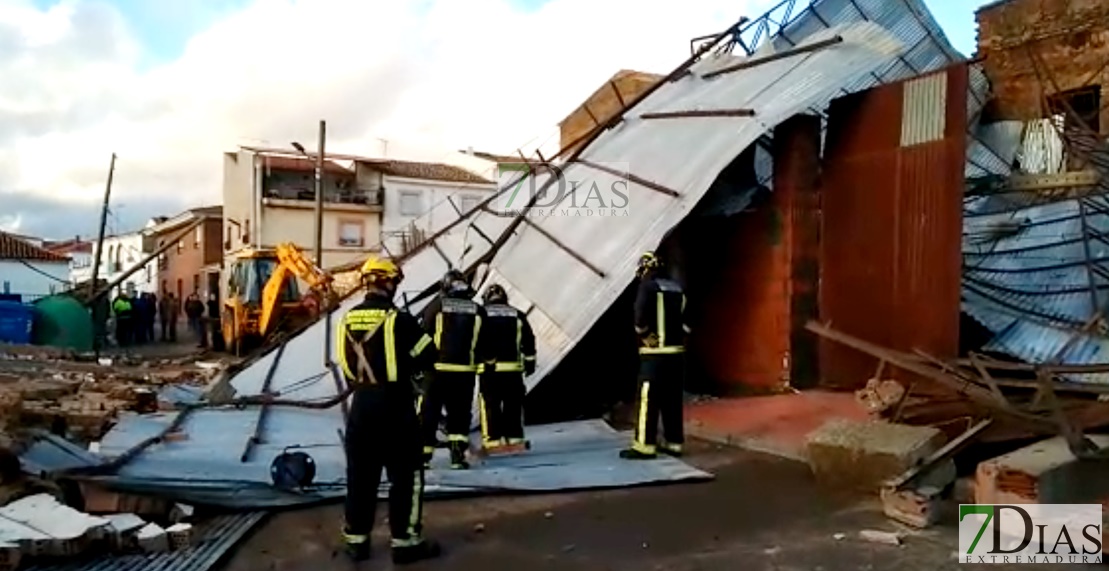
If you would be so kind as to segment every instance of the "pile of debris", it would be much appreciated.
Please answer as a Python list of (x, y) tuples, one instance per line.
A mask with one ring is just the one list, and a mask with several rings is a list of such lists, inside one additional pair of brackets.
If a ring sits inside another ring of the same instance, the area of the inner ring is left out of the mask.
[[(1037, 365), (1000, 360), (973, 353), (963, 360), (941, 360), (921, 352), (909, 353), (888, 349), (816, 323), (808, 324), (809, 331), (872, 356), (880, 363), (873, 379), (855, 395), (875, 419), (864, 424), (830, 423), (809, 437), (809, 459), (817, 478), (879, 493), (887, 517), (920, 529), (937, 522), (946, 499), (976, 504), (1018, 504), (1109, 503), (1109, 436), (1088, 433), (1109, 426), (1109, 386), (1073, 382), (1069, 375), (1107, 372), (1109, 365)], [(1009, 444), (1007, 453), (978, 463), (973, 474), (959, 479), (954, 457), (975, 443)], [(897, 369), (900, 381), (883, 378), (887, 365)]]
[(19, 499), (0, 508), (0, 570), (15, 570), (27, 560), (47, 560), (61, 558), (72, 558), (89, 553), (127, 554), (132, 553), (156, 553), (189, 549), (193, 541), (193, 525), (185, 520), (192, 518), (193, 510), (190, 506), (178, 506), (164, 518), (165, 527), (133, 513), (112, 513), (97, 516), (79, 511), (63, 503), (50, 494), (39, 494)]
[(0, 353), (0, 431), (7, 432), (39, 428), (85, 443), (99, 440), (115, 422), (121, 411), (148, 413), (172, 407), (175, 403), (159, 396), (170, 387), (198, 387), (207, 386), (223, 367), (219, 364), (192, 363), (185, 359), (150, 361), (138, 361), (137, 365), (119, 364), (118, 359), (89, 363), (61, 358), (53, 359), (38, 355)]

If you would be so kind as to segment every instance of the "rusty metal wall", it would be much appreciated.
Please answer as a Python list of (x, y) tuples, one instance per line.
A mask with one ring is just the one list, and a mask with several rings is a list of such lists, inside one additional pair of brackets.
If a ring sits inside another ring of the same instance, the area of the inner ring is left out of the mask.
[[(953, 357), (958, 350), (963, 179), (966, 145), (968, 69), (964, 63), (933, 74), (835, 99), (829, 109), (823, 174), (820, 307), (820, 319), (847, 333), (897, 349), (911, 351), (918, 349), (939, 357)], [(820, 352), (821, 382), (828, 387), (858, 388), (874, 375), (877, 365), (874, 360), (841, 346), (822, 342)], [(890, 370), (882, 376), (896, 378), (902, 373)]]

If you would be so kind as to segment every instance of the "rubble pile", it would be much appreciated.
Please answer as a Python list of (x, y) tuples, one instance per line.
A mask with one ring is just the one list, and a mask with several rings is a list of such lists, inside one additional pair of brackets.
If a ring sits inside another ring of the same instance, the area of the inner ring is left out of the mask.
[(148, 413), (173, 407), (174, 403), (161, 401), (158, 393), (167, 387), (205, 387), (222, 369), (222, 363), (197, 363), (193, 357), (175, 359), (143, 360), (132, 358), (101, 359), (97, 362), (84, 362), (75, 360), (56, 350), (34, 348), (0, 353), (0, 430), (9, 433), (23, 429), (41, 428), (80, 442), (91, 442), (99, 439), (114, 423), (121, 411)]
[(17, 569), (28, 560), (71, 558), (90, 552), (119, 554), (136, 553), (154, 553), (187, 549), (193, 542), (193, 525), (182, 520), (162, 519), (166, 527), (132, 513), (120, 513), (94, 515), (69, 507), (50, 494), (39, 494), (17, 500), (0, 508), (0, 570), (8, 571)]
[[(885, 514), (893, 520), (921, 529), (935, 523), (943, 500), (982, 504), (1017, 503), (1103, 503), (1109, 500), (1109, 469), (1104, 462), (1109, 456), (1109, 436), (1088, 433), (1109, 427), (1109, 387), (1074, 382), (1068, 375), (1105, 373), (1106, 365), (1086, 366), (1037, 365), (998, 360), (974, 353), (963, 359), (943, 361), (921, 352), (905, 353), (876, 345), (820, 324), (809, 323), (808, 330), (874, 357), (880, 362), (878, 375), (889, 364), (903, 372), (902, 381), (872, 379), (856, 393), (856, 400), (873, 418), (873, 422), (847, 427), (829, 424), (809, 437), (809, 460), (816, 475), (831, 474), (857, 485), (877, 485)], [(1006, 446), (1012, 452), (979, 462), (971, 477), (960, 483), (954, 457), (969, 447), (985, 443)], [(898, 445), (890, 435), (914, 429), (931, 431), (933, 438), (908, 439)], [(880, 458), (896, 458), (901, 462), (878, 462)]]

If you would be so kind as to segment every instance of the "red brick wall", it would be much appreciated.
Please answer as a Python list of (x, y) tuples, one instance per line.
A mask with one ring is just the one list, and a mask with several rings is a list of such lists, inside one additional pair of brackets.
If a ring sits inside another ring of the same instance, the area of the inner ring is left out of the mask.
[[(1109, 99), (1109, 69), (1105, 65), (1109, 58), (1109, 3), (1104, 0), (1011, 0), (990, 6), (978, 12), (977, 17), (979, 28), (978, 51), (990, 79), (997, 99), (993, 107), (999, 118), (1027, 120), (1042, 117), (1042, 99), (1057, 92), (1051, 80), (1038, 78), (1029, 50), (1036, 54), (1041, 74), (1049, 73), (1059, 91), (1069, 91), (1090, 84), (1102, 85), (1101, 96), (1103, 108)], [(1109, 114), (1102, 112), (1100, 132), (1109, 132)]]
[(763, 196), (744, 213), (715, 222), (696, 221), (696, 247), (705, 251), (690, 254), (697, 259), (697, 314), (693, 319), (696, 329), (690, 348), (699, 370), (723, 393), (742, 392), (775, 392), (797, 381), (802, 386), (815, 384), (816, 343), (803, 329), (805, 322), (816, 317), (817, 263), (819, 252), (819, 197), (818, 192), (820, 119), (798, 115), (775, 129), (775, 152), (774, 193)]
[[(193, 292), (194, 282), (198, 282), (201, 294), (206, 294), (207, 282), (202, 270), (206, 265), (220, 262), (222, 255), (222, 220), (217, 218), (205, 221), (200, 227), (198, 242), (196, 228), (181, 240), (181, 247), (172, 246), (165, 252), (163, 260), (159, 266), (159, 294), (163, 288), (178, 294), (178, 279), (181, 283), (181, 293), (185, 296)], [(155, 241), (156, 245), (173, 238), (181, 229), (174, 229), (156, 237)]]

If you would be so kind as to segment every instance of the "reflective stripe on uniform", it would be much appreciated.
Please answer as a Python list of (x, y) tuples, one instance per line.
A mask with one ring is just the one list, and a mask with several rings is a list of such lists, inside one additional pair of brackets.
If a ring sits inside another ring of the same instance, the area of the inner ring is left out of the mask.
[(666, 347), (665, 314), (664, 296), (662, 292), (658, 292), (656, 295), (656, 323), (659, 347)]
[(448, 363), (437, 363), (433, 366), (436, 371), (453, 372), (477, 372), (477, 365), (463, 365)]
[(436, 347), (441, 348), (442, 346), (441, 337), (442, 339), (443, 325), (443, 316), (441, 312), (435, 316), (436, 318), (434, 340)]
[(634, 442), (637, 445), (645, 447), (649, 446), (646, 442), (646, 432), (648, 424), (648, 411), (649, 401), (650, 383), (646, 381), (642, 383), (640, 391), (640, 401), (638, 414), (637, 427)]
[(493, 365), (493, 370), (497, 372), (520, 372), (524, 370), (523, 364), (518, 362), (498, 362)]
[(355, 380), (355, 376), (349, 366), (346, 355), (346, 317), (338, 322), (338, 331), (335, 337), (339, 340), (338, 345), (338, 361), (346, 379), (351, 380)]
[(473, 333), (471, 342), (470, 357), (470, 363), (475, 363), (475, 354), (476, 348), (479, 338), (481, 323), (481, 319), (480, 315), (475, 315)]
[(344, 543), (351, 545), (356, 545), (361, 544), (367, 542), (369, 538), (368, 535), (360, 534), (353, 534), (349, 533), (344, 530), (342, 533)]
[(424, 334), (410, 352), (410, 356), (414, 358), (418, 356), (426, 349), (428, 345), (432, 343), (432, 339), (428, 335)]
[(384, 326), (385, 328), (384, 336), (386, 363), (386, 374), (387, 382), (396, 382), (398, 379), (396, 354), (395, 335), (394, 329), (396, 313), (391, 311), (386, 318)]
[(664, 443), (660, 446), (665, 450), (676, 453), (682, 453), (682, 445), (680, 444)]
[(422, 503), (423, 471), (417, 469), (414, 474), (412, 501), (408, 529), (408, 540), (419, 538), (418, 528), (420, 524), (422, 516)]
[(483, 441), (489, 441), (489, 432), (487, 410), (484, 396), (479, 392), (478, 396), (479, 406), (479, 415), (480, 425)]
[(450, 434), (452, 435), (448, 435), (448, 442), (469, 442), (469, 437), (466, 435)]
[(682, 353), (686, 350), (683, 346), (677, 345), (679, 346), (659, 347), (639, 347), (639, 354), (671, 354)]

